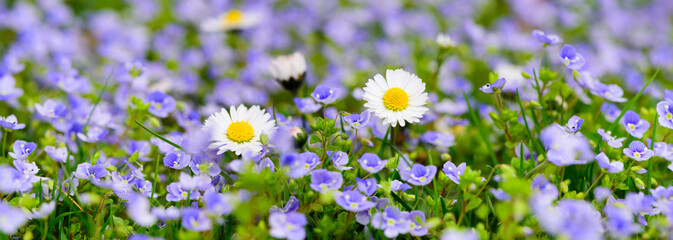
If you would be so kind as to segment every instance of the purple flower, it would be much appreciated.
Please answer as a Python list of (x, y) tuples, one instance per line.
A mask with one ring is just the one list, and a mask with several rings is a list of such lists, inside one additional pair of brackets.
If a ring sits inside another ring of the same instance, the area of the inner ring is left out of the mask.
[(47, 99), (43, 105), (37, 104), (36, 102), (35, 106), (35, 110), (42, 116), (48, 118), (61, 118), (65, 117), (67, 113), (67, 109), (65, 105), (61, 103), (54, 101), (50, 99)]
[(86, 162), (78, 165), (76, 171), (72, 174), (76, 177), (80, 179), (87, 179), (91, 181), (94, 181), (104, 177), (108, 175), (109, 173), (103, 166), (99, 165), (93, 165), (90, 163)]
[(574, 115), (568, 120), (568, 121), (566, 125), (566, 131), (570, 133), (574, 133), (580, 130), (584, 120)]
[(384, 235), (388, 238), (394, 238), (401, 234), (407, 233), (411, 230), (411, 226), (408, 221), (409, 212), (401, 212), (397, 207), (391, 206), (387, 206), (383, 212), (378, 212), (373, 215), (371, 224), (373, 228), (384, 230)]
[(7, 74), (0, 76), (0, 101), (5, 101), (5, 102), (13, 100), (23, 95), (23, 89), (15, 87), (15, 80), (11, 75)]
[(378, 188), (378, 186), (375, 178), (362, 179), (357, 177), (355, 178), (357, 185), (357, 189), (361, 192), (368, 196), (370, 196), (374, 194)]
[(183, 152), (178, 150), (179, 151), (173, 151), (165, 155), (164, 159), (163, 157), (163, 162), (165, 166), (175, 169), (181, 169), (188, 166), (190, 163), (190, 156), (187, 154)]
[[(673, 154), (673, 152), (671, 151), (669, 151), (669, 146), (664, 142), (656, 142), (653, 144), (653, 148), (654, 156), (664, 157), (664, 158)], [(646, 140), (646, 146), (652, 146), (652, 140), (648, 138)]]
[(13, 163), (14, 166), (21, 174), (26, 175), (33, 176), (38, 173), (39, 169), (35, 163), (33, 162), (27, 162), (23, 160), (14, 160)]
[(606, 121), (611, 122), (615, 121), (617, 117), (621, 114), (621, 111), (615, 104), (607, 102), (604, 102), (602, 106), (601, 107), (601, 111)]
[(623, 124), (627, 132), (636, 138), (642, 138), (644, 133), (647, 131), (650, 125), (647, 121), (641, 119), (638, 114), (630, 110), (623, 115)]
[(220, 174), (221, 170), (218, 164), (209, 159), (206, 155), (201, 153), (198, 153), (193, 156), (192, 160), (189, 164), (191, 169), (194, 174), (199, 175), (202, 173), (212, 177), (218, 176)]
[(342, 187), (343, 182), (343, 178), (341, 174), (342, 173), (329, 171), (322, 169), (317, 169), (312, 172), (311, 177), (311, 182), (310, 187), (314, 190), (323, 193), (330, 190), (337, 190)]
[(10, 156), (15, 159), (22, 160), (26, 159), (30, 154), (32, 154), (37, 147), (35, 143), (33, 142), (27, 142), (22, 140), (18, 140), (13, 143), (13, 152), (10, 152), (9, 155)]
[(562, 60), (563, 64), (567, 66), (570, 69), (574, 70), (578, 70), (585, 64), (585, 60), (583, 56), (581, 54), (577, 53), (575, 48), (572, 46), (567, 44), (563, 46), (558, 55)]
[(637, 161), (643, 161), (647, 160), (653, 156), (654, 152), (646, 147), (645, 144), (639, 141), (634, 141), (629, 144), (629, 148), (627, 148), (623, 149), (623, 153), (629, 157), (634, 159)]
[(667, 198), (673, 197), (673, 186), (666, 187), (660, 186), (658, 186), (658, 187), (654, 189), (650, 189), (650, 192), (653, 197), (657, 199), (669, 199)]
[(96, 126), (92, 126), (94, 127), (89, 128), (85, 136), (83, 133), (77, 133), (77, 137), (82, 141), (91, 143), (100, 141), (100, 140), (106, 136), (109, 132), (107, 129)]
[(350, 191), (340, 192), (336, 193), (334, 198), (336, 203), (345, 209), (352, 212), (358, 212), (367, 210), (377, 205), (373, 202), (369, 201), (369, 198), (365, 196), (359, 192), (354, 190), (348, 190)]
[(282, 213), (286, 213), (293, 212), (297, 211), (299, 207), (299, 200), (294, 196), (290, 196), (290, 197), (283, 209), (281, 209), (276, 206), (272, 206), (270, 210), (269, 208), (270, 213), (278, 212)]
[(198, 232), (209, 231), (212, 227), (212, 223), (206, 212), (198, 209), (194, 207), (189, 207), (182, 210), (182, 226), (189, 230)]
[(466, 230), (448, 229), (450, 230), (446, 230), (442, 233), (441, 240), (452, 240), (456, 239), (465, 240), (478, 240), (479, 238), (479, 233), (473, 230)]
[(596, 201), (601, 202), (607, 198), (612, 195), (611, 189), (599, 186), (595, 188), (593, 192), (594, 192), (594, 196), (596, 200)]
[(272, 213), (269, 217), (269, 224), (271, 228), (269, 231), (269, 233), (272, 237), (277, 238), (293, 240), (301, 240), (306, 237), (305, 226), (307, 224), (307, 220), (305, 216), (301, 213), (297, 212), (292, 212), (288, 213)]
[(341, 171), (348, 170), (352, 169), (352, 167), (346, 166), (349, 162), (349, 158), (348, 154), (342, 151), (332, 152), (334, 151), (327, 151), (327, 154), (332, 162), (333, 166), (337, 169)]
[(0, 126), (6, 129), (11, 130), (19, 130), (25, 128), (25, 124), (19, 124), (17, 119), (15, 115), (12, 114), (6, 118), (0, 117)]
[[(65, 163), (68, 159), (68, 158), (69, 153), (67, 148), (66, 147), (56, 148), (52, 146), (48, 146), (44, 148), (44, 150), (50, 158), (51, 158), (55, 161), (61, 162)], [(69, 156), (69, 158), (71, 161), (75, 158), (73, 156)]]
[(0, 219), (4, 219), (4, 221), (0, 221), (0, 232), (3, 232), (5, 234), (12, 235), (16, 233), (19, 229), (21, 227), (28, 221), (28, 217), (26, 213), (23, 209), (13, 207), (5, 202), (0, 200)]
[(167, 190), (168, 194), (166, 196), (166, 200), (169, 201), (178, 201), (185, 200), (189, 197), (192, 200), (198, 199), (200, 197), (200, 193), (197, 191), (193, 191), (186, 187), (182, 184), (178, 182), (173, 182), (167, 186)]
[(150, 213), (150, 203), (148, 199), (144, 196), (140, 194), (135, 193), (130, 196), (128, 200), (125, 204), (127, 215), (137, 224), (144, 227), (148, 227), (154, 224), (158, 220), (155, 216)]
[(637, 223), (633, 221), (633, 213), (629, 209), (617, 206), (618, 205), (606, 205), (603, 210), (606, 216), (606, 227), (609, 233), (613, 236), (617, 238), (630, 238), (632, 235), (641, 231), (641, 226)]
[(539, 204), (533, 205), (533, 211), (543, 229), (547, 232), (554, 236), (570, 239), (601, 239), (603, 235), (604, 230), (601, 219), (601, 214), (592, 207), (590, 203), (582, 200), (561, 199), (555, 207), (550, 205)]
[(208, 190), (203, 194), (203, 199), (205, 206), (211, 214), (214, 214), (220, 216), (225, 215), (229, 215), (234, 209), (237, 200), (236, 196), (230, 193), (219, 193), (213, 190)]
[(552, 34), (548, 34), (540, 30), (536, 30), (538, 29), (532, 31), (532, 35), (540, 42), (545, 46), (552, 46), (558, 44), (562, 42), (562, 40), (558, 35)]
[(299, 178), (304, 176), (316, 167), (320, 163), (320, 158), (315, 153), (311, 152), (305, 152), (300, 154), (291, 152), (289, 153), (285, 153), (279, 158), (280, 166), (288, 177), (293, 178)]
[(390, 182), (391, 190), (396, 192), (399, 191), (405, 191), (412, 188), (411, 187), (411, 186), (398, 180), (394, 180)]
[(314, 101), (312, 98), (302, 98), (294, 97), (294, 102), (299, 111), (300, 112), (306, 114), (311, 114), (316, 112), (322, 108), (322, 106)]
[(431, 182), (434, 178), (437, 171), (437, 166), (424, 166), (420, 164), (416, 163), (408, 170), (400, 171), (400, 175), (403, 180), (408, 182), (413, 185), (422, 186), (426, 185)]
[(413, 236), (423, 236), (427, 234), (428, 233), (428, 229), (425, 225), (425, 216), (423, 212), (416, 210), (409, 213), (407, 221), (409, 222), (410, 226), (410, 231), (409, 233)]
[(432, 144), (441, 152), (448, 152), (450, 147), (455, 145), (455, 136), (450, 133), (442, 133), (434, 131), (428, 131), (420, 136), (420, 140), (428, 144)]
[(615, 84), (609, 84), (609, 85), (598, 82), (596, 82), (594, 87), (590, 91), (595, 95), (599, 96), (609, 101), (616, 102), (625, 102), (627, 99), (623, 97), (623, 93), (624, 93), (622, 88)]
[(612, 136), (610, 131), (607, 132), (603, 129), (598, 129), (598, 133), (602, 138), (602, 139), (608, 143), (608, 145), (614, 148), (621, 148), (623, 144), (623, 140), (624, 141), (627, 139), (624, 137), (620, 138), (616, 138), (613, 136)]
[(454, 166), (456, 165), (450, 161), (446, 161), (443, 167), (442, 171), (446, 174), (447, 177), (455, 183), (458, 184), (460, 183), (460, 178), (464, 173), (466, 167), (466, 163), (460, 163), (458, 167)]
[(371, 113), (367, 110), (366, 110), (359, 114), (352, 114), (343, 117), (344, 121), (350, 125), (353, 129), (358, 129), (365, 128), (368, 124), (370, 119)]
[(140, 178), (135, 180), (135, 185), (138, 191), (139, 192), (148, 197), (151, 197), (152, 195), (152, 188), (153, 190), (152, 182)]
[(609, 158), (605, 155), (606, 154), (602, 152), (595, 157), (595, 158), (601, 168), (605, 169), (610, 173), (618, 173), (624, 170), (624, 166), (623, 162), (618, 161), (610, 162)]
[(381, 160), (376, 154), (370, 153), (364, 153), (358, 161), (361, 167), (366, 171), (373, 174), (378, 172), (383, 169), (386, 165), (388, 160)]
[(169, 208), (165, 208), (162, 206), (158, 206), (160, 207), (154, 207), (150, 210), (151, 214), (163, 221), (176, 219), (180, 217), (180, 210), (173, 206), (167, 207)]
[(270, 172), (273, 173), (275, 172), (275, 166), (273, 162), (270, 158), (266, 157), (266, 158), (261, 159), (257, 165), (255, 165), (253, 170), (257, 172), (260, 172), (264, 170), (265, 169), (269, 169)]
[(659, 117), (658, 118), (659, 124), (664, 127), (671, 129), (673, 129), (673, 100), (665, 100), (667, 101), (662, 101), (657, 104), (656, 109)]
[(506, 82), (505, 78), (500, 78), (491, 84), (492, 83), (488, 83), (479, 88), (482, 92), (487, 93), (493, 93), (501, 90), (504, 86)]
[(511, 196), (504, 191), (505, 190), (492, 188), (488, 191), (497, 199), (503, 201), (509, 201), (511, 200)]
[(168, 114), (172, 112), (176, 107), (176, 102), (174, 98), (162, 92), (158, 91), (151, 92), (148, 97), (148, 100), (150, 104), (148, 111), (152, 114), (158, 117), (163, 118), (168, 116)]
[(546, 149), (548, 149), (547, 156), (550, 162), (558, 166), (563, 166), (577, 164), (585, 164), (594, 160), (594, 156), (595, 156), (587, 138), (580, 134), (571, 134), (565, 131), (563, 127), (557, 124), (553, 124), (542, 130), (540, 137)]
[(640, 214), (641, 213), (645, 213), (647, 214), (652, 213), (655, 200), (653, 196), (646, 195), (642, 192), (637, 193), (629, 192), (624, 199), (624, 203), (632, 212)]
[(338, 97), (337, 90), (326, 86), (324, 85), (318, 85), (315, 89), (311, 95), (315, 100), (316, 101), (325, 104), (329, 104), (335, 101)]
[(151, 146), (149, 142), (147, 141), (133, 141), (133, 140), (128, 142), (126, 149), (126, 153), (130, 155), (132, 155), (136, 153), (138, 153), (138, 159), (142, 161), (148, 161), (152, 159), (146, 157), (151, 151)]

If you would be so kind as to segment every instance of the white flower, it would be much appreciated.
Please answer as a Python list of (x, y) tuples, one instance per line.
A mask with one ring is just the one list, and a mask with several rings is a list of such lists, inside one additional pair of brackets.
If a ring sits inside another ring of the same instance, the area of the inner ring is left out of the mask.
[(303, 74), (305, 74), (307, 68), (306, 63), (305, 57), (299, 52), (292, 53), (294, 54), (283, 56), (278, 56), (272, 60), (269, 66), (269, 70), (273, 78), (279, 81), (288, 81), (292, 78), (295, 80), (299, 80)]
[(448, 35), (441, 33), (437, 35), (436, 40), (435, 40), (438, 45), (443, 48), (447, 48), (456, 46), (456, 42)]
[(249, 151), (259, 152), (263, 149), (259, 139), (262, 134), (271, 135), (276, 131), (275, 121), (271, 119), (271, 115), (263, 110), (258, 106), (253, 106), (249, 109), (241, 104), (238, 108), (231, 106), (228, 113), (223, 107), (220, 112), (213, 113), (205, 122), (204, 130), (211, 132), (211, 142), (210, 147), (218, 149), (218, 155), (228, 151), (233, 151), (239, 155)]
[(385, 79), (379, 73), (366, 83), (366, 87), (363, 88), (365, 92), (363, 99), (367, 102), (364, 106), (366, 107), (378, 117), (382, 119), (384, 124), (391, 124), (394, 128), (398, 123), (403, 127), (407, 121), (408, 123), (419, 122), (424, 113), (429, 109), (423, 106), (425, 105), (429, 95), (425, 92), (425, 84), (415, 75), (398, 68), (397, 70), (387, 70)]
[(232, 30), (244, 29), (249, 28), (259, 23), (261, 19), (259, 14), (252, 13), (248, 12), (244, 12), (236, 9), (233, 9), (213, 18), (209, 18), (205, 20), (200, 23), (200, 29), (205, 32), (216, 32)]

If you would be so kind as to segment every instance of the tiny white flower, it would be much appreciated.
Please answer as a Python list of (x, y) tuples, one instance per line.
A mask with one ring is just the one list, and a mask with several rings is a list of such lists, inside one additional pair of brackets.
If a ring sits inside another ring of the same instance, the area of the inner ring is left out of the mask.
[(445, 34), (442, 33), (438, 34), (435, 40), (438, 45), (443, 48), (446, 48), (455, 47), (457, 44), (450, 36), (446, 34)]

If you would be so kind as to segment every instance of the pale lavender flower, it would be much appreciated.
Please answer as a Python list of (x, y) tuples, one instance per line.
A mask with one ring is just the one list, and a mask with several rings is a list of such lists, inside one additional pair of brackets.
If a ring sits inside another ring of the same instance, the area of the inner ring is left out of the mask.
[(20, 227), (24, 225), (28, 221), (28, 217), (26, 213), (22, 209), (13, 207), (5, 202), (0, 200), (0, 219), (4, 219), (4, 221), (0, 221), (0, 231), (5, 234), (12, 235), (16, 233)]
[(75, 158), (73, 156), (69, 156), (68, 148), (64, 147), (57, 148), (53, 146), (48, 146), (44, 148), (44, 150), (50, 158), (51, 158), (55, 161), (65, 163), (69, 158), (71, 161)]
[(410, 225), (410, 229), (409, 233), (413, 236), (423, 236), (427, 234), (428, 233), (428, 229), (425, 225), (425, 216), (423, 212), (416, 210), (410, 212), (407, 219)]
[(545, 32), (536, 29), (532, 31), (532, 35), (540, 42), (545, 46), (551, 46), (556, 45), (562, 42), (562, 40), (558, 35), (545, 33)]
[(310, 98), (302, 98), (294, 97), (294, 102), (299, 111), (300, 112), (306, 114), (311, 114), (316, 112), (322, 108), (322, 105), (316, 103), (314, 99)]
[(606, 216), (606, 227), (611, 236), (618, 238), (628, 238), (632, 236), (632, 235), (641, 231), (641, 226), (637, 223), (633, 221), (633, 213), (629, 209), (617, 206), (618, 205), (606, 205), (603, 210)]
[(291, 178), (299, 178), (304, 176), (316, 167), (319, 163), (320, 158), (314, 153), (310, 152), (306, 152), (299, 154), (290, 152), (282, 154), (279, 160), (280, 164), (280, 168), (285, 172), (285, 174)]
[(237, 198), (234, 194), (228, 193), (219, 193), (213, 190), (209, 190), (204, 193), (203, 198), (205, 205), (209, 212), (218, 216), (227, 215), (231, 214), (235, 206), (236, 206)]
[(37, 146), (36, 144), (32, 142), (27, 142), (22, 140), (18, 140), (13, 143), (13, 152), (10, 152), (9, 155), (11, 157), (18, 160), (22, 160), (26, 159), (29, 155), (33, 153)]
[(656, 108), (658, 115), (658, 121), (661, 126), (671, 129), (673, 129), (673, 99), (669, 100), (667, 100), (657, 103)]
[(312, 172), (311, 177), (311, 182), (310, 187), (314, 190), (323, 193), (332, 190), (337, 190), (342, 187), (343, 182), (343, 178), (341, 174), (342, 173), (329, 171), (322, 169), (317, 169)]
[(125, 204), (127, 215), (137, 224), (144, 227), (148, 227), (156, 223), (157, 219), (155, 216), (150, 213), (150, 203), (148, 199), (144, 196), (140, 194), (133, 193)]
[(378, 188), (378, 186), (375, 178), (362, 179), (357, 177), (355, 178), (357, 185), (357, 189), (364, 194), (368, 196), (370, 196), (374, 194)]
[(8, 74), (4, 74), (6, 75), (0, 76), (0, 101), (4, 101), (6, 102), (14, 100), (19, 97), (23, 95), (23, 89), (19, 88), (16, 88), (15, 84), (16, 84), (14, 77)]
[(478, 232), (475, 231), (470, 229), (471, 230), (469, 230), (447, 229), (449, 230), (446, 230), (442, 233), (441, 240), (452, 240), (456, 239), (465, 240), (476, 240), (480, 239), (479, 236)]
[(173, 182), (167, 186), (167, 190), (168, 194), (166, 196), (166, 200), (169, 201), (176, 201), (187, 200), (188, 196), (191, 200), (195, 200), (200, 197), (200, 193), (198, 191), (188, 190), (190, 189), (177, 182)]
[(506, 83), (506, 82), (505, 78), (500, 78), (491, 84), (492, 83), (487, 83), (478, 89), (485, 93), (493, 93), (502, 89)]
[(277, 238), (293, 240), (301, 240), (306, 237), (305, 226), (307, 224), (307, 220), (305, 216), (301, 213), (297, 212), (292, 212), (288, 213), (272, 213), (269, 217), (269, 224), (270, 228), (269, 233), (272, 237)]
[(202, 173), (212, 177), (218, 176), (220, 174), (221, 170), (218, 164), (209, 159), (206, 155), (201, 153), (198, 153), (193, 156), (191, 161), (189, 165), (191, 169), (194, 174), (199, 175)]
[(19, 130), (25, 128), (25, 124), (22, 124), (18, 123), (18, 121), (15, 115), (12, 114), (5, 118), (1, 117), (0, 118), (0, 126), (3, 128), (10, 130)]
[(359, 192), (354, 190), (348, 190), (350, 191), (340, 192), (336, 193), (334, 198), (336, 203), (345, 209), (352, 212), (358, 212), (367, 210), (377, 205), (373, 202), (372, 202), (365, 196)]
[(610, 147), (617, 148), (621, 148), (623, 144), (623, 140), (624, 141), (627, 139), (625, 137), (619, 138), (612, 136), (610, 131), (607, 131), (607, 132), (603, 129), (598, 129), (598, 133), (602, 138), (603, 140), (607, 142)]
[(411, 186), (398, 180), (394, 180), (390, 182), (391, 190), (396, 192), (399, 191), (405, 191), (411, 189)]
[(509, 201), (511, 200), (511, 196), (504, 191), (505, 190), (492, 188), (488, 191), (497, 199), (503, 201)]
[(92, 126), (87, 132), (86, 135), (82, 133), (77, 133), (77, 137), (82, 141), (92, 143), (97, 142), (103, 139), (109, 132), (107, 129), (96, 126)]
[(165, 155), (163, 159), (163, 162), (165, 166), (175, 169), (181, 169), (188, 166), (189, 165), (191, 160), (190, 159), (191, 157), (187, 154), (181, 151), (174, 151)]
[(610, 162), (609, 158), (604, 154), (606, 153), (600, 152), (602, 153), (598, 154), (595, 158), (601, 168), (605, 169), (610, 173), (618, 173), (624, 170), (624, 166), (623, 162), (617, 161)]
[(447, 177), (455, 183), (458, 184), (460, 183), (460, 178), (464, 173), (467, 164), (463, 163), (459, 164), (456, 168), (455, 164), (450, 161), (446, 161), (443, 167), (442, 171), (446, 174)]
[(408, 182), (413, 185), (419, 186), (423, 186), (429, 184), (434, 178), (437, 171), (437, 166), (424, 166), (415, 162), (409, 171), (400, 171), (400, 175), (402, 179)]
[(585, 64), (585, 60), (583, 56), (581, 54), (577, 53), (574, 47), (570, 45), (566, 44), (562, 48), (558, 55), (562, 60), (563, 64), (567, 66), (570, 69), (575, 70), (579, 70)]
[(67, 112), (67, 107), (63, 104), (50, 99), (47, 99), (43, 105), (36, 103), (35, 106), (35, 110), (42, 116), (48, 118), (62, 118), (66, 116)]
[(85, 162), (86, 163), (82, 163), (77, 166), (77, 170), (73, 173), (74, 176), (80, 179), (87, 179), (91, 181), (99, 180), (99, 179), (104, 177), (108, 175), (109, 173), (103, 166), (99, 165), (92, 165), (91, 163)]
[(644, 133), (647, 131), (650, 125), (646, 120), (641, 119), (639, 115), (633, 111), (629, 110), (623, 116), (623, 124), (627, 132), (636, 138), (642, 138)]
[(198, 209), (194, 207), (189, 207), (182, 210), (182, 226), (187, 229), (193, 231), (198, 232), (209, 231), (212, 227), (212, 223), (206, 212)]
[(148, 100), (150, 104), (148, 111), (152, 114), (158, 117), (163, 118), (168, 116), (176, 107), (176, 102), (174, 98), (162, 92), (158, 91), (151, 92), (148, 97)]
[(574, 115), (568, 120), (568, 121), (566, 125), (566, 131), (570, 133), (574, 133), (580, 130), (584, 120)]
[(349, 162), (349, 158), (348, 154), (342, 151), (337, 151), (335, 152), (331, 151), (327, 151), (327, 155), (329, 156), (332, 163), (335, 168), (341, 171), (349, 170), (353, 168), (352, 167), (346, 166)]
[(648, 148), (642, 142), (638, 141), (634, 141), (629, 144), (629, 148), (627, 148), (623, 149), (623, 153), (631, 158), (635, 159), (637, 161), (643, 161), (647, 160), (653, 156), (654, 156), (654, 152)]
[(325, 104), (329, 104), (335, 101), (338, 97), (338, 89), (331, 88), (327, 86), (323, 85), (318, 85), (315, 89), (311, 95), (315, 100), (316, 101)]
[(367, 127), (369, 123), (371, 114), (368, 110), (366, 110), (361, 113), (357, 114), (352, 114), (343, 117), (343, 120), (347, 123), (354, 129), (361, 129)]
[(373, 228), (384, 230), (384, 235), (388, 238), (394, 238), (401, 234), (407, 233), (411, 230), (411, 226), (408, 221), (409, 212), (401, 212), (397, 207), (391, 206), (387, 206), (383, 212), (378, 212), (373, 215), (371, 224)]
[(370, 153), (364, 153), (358, 161), (359, 162), (361, 167), (366, 171), (370, 173), (376, 173), (383, 169), (387, 163), (388, 160), (381, 160), (376, 154)]

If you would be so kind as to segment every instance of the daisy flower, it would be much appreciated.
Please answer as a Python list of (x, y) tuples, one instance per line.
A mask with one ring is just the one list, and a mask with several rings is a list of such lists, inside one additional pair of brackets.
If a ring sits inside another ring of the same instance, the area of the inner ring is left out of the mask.
[(228, 112), (224, 109), (209, 116), (204, 125), (204, 130), (211, 132), (211, 142), (210, 147), (218, 149), (218, 155), (228, 151), (234, 151), (238, 156), (248, 151), (259, 152), (263, 149), (259, 137), (263, 134), (271, 135), (276, 131), (275, 121), (271, 119), (271, 115), (257, 106), (253, 106), (249, 109), (241, 104), (238, 108), (231, 106)]
[(363, 89), (365, 91), (363, 99), (367, 102), (364, 106), (366, 107), (378, 117), (382, 119), (384, 124), (391, 124), (394, 128), (398, 123), (403, 127), (406, 122), (412, 123), (419, 122), (424, 113), (429, 109), (423, 106), (425, 105), (429, 95), (425, 92), (425, 84), (415, 75), (398, 68), (397, 70), (386, 70), (386, 79), (382, 75), (378, 74), (368, 81)]
[(244, 12), (240, 10), (234, 9), (214, 17), (204, 20), (200, 25), (200, 29), (205, 32), (216, 32), (234, 30), (239, 30), (249, 28), (259, 23), (261, 19), (259, 15), (254, 13)]

